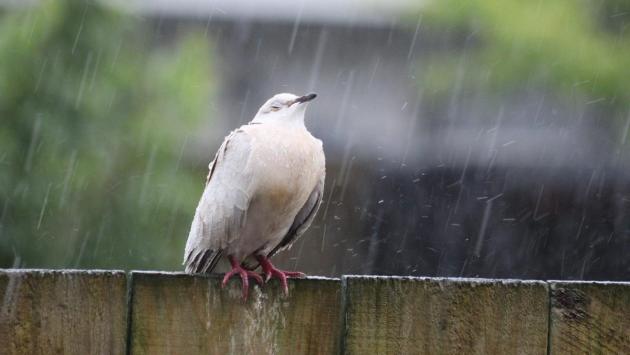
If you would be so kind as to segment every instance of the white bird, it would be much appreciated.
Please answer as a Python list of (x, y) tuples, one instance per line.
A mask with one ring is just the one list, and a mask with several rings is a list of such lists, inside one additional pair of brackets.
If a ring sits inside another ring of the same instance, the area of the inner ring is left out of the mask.
[(194, 217), (185, 250), (184, 263), (188, 273), (210, 273), (222, 256), (227, 256), (232, 268), (223, 279), (223, 287), (233, 275), (238, 274), (242, 278), (243, 298), (247, 299), (250, 276), (262, 285), (262, 278), (252, 270), (260, 265), (267, 281), (272, 277), (277, 277), (281, 282), (284, 293), (288, 294), (287, 277), (303, 277), (304, 273), (284, 271), (275, 268), (269, 260), (274, 254), (289, 247), (311, 224), (322, 200), (325, 175), (325, 158), (321, 141), (312, 136), (305, 126), (304, 119), (306, 107), (316, 94), (300, 96), (285, 93), (275, 95), (264, 104), (251, 122), (237, 129), (227, 136), (210, 164), (205, 188)]

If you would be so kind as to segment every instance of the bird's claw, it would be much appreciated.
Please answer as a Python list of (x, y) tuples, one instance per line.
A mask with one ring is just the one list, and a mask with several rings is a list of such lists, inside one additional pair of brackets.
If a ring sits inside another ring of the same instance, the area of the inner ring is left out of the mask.
[(264, 273), (265, 277), (265, 283), (267, 283), (270, 279), (274, 277), (278, 278), (280, 282), (285, 296), (289, 295), (288, 294), (288, 285), (287, 278), (302, 278), (306, 276), (305, 274), (301, 272), (285, 271), (278, 269), (274, 266), (271, 263), (267, 258), (261, 257), (257, 257), (260, 263)]
[(231, 277), (237, 274), (239, 275), (242, 281), (242, 296), (244, 301), (247, 300), (249, 291), (249, 277), (253, 278), (261, 287), (264, 283), (262, 277), (258, 273), (248, 270), (244, 269), (241, 265), (230, 260), (232, 264), (232, 270), (226, 273), (222, 281), (222, 289), (226, 286), (228, 282)]

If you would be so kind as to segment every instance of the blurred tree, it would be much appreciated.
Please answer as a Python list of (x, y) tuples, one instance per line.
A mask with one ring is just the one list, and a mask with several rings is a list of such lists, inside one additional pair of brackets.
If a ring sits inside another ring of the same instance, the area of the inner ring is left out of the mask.
[(630, 32), (629, 22), (630, 2), (621, 0), (564, 0), (542, 1), (500, 0), (474, 0), (468, 1), (447, 0), (431, 2), (423, 12), (423, 25), (442, 31), (446, 36), (465, 39), (466, 43), (461, 49), (466, 52), (476, 47), (472, 55), (455, 54), (439, 55), (422, 66), (422, 78), (434, 94), (450, 93), (455, 86), (471, 90), (500, 93), (506, 90), (529, 88), (541, 88), (552, 91), (559, 98), (576, 96), (605, 103), (615, 111), (622, 112), (630, 106)]
[(119, 14), (95, 1), (41, 1), (37, 7), (28, 7), (4, 14), (0, 19), (0, 268), (19, 264), (23, 267), (155, 268), (164, 269), (179, 268), (188, 225), (204, 180), (181, 162), (186, 145), (186, 136), (197, 127), (208, 111), (211, 75), (210, 48), (205, 36), (192, 33), (176, 41), (176, 48), (159, 48), (153, 41), (150, 24)]

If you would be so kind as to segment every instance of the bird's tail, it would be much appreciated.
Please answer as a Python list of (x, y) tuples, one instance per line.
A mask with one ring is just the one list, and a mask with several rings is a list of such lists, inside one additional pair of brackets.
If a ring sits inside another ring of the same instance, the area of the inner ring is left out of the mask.
[(203, 250), (193, 250), (186, 255), (184, 262), (185, 268), (185, 272), (190, 274), (195, 273), (210, 273), (216, 266), (222, 255), (223, 251), (219, 250), (201, 249)]
[(188, 238), (184, 257), (185, 273), (208, 273), (213, 270), (220, 259), (223, 251), (219, 249), (215, 250), (206, 247), (207, 243), (204, 243), (203, 232), (203, 224), (202, 224), (198, 214), (196, 214), (194, 218)]

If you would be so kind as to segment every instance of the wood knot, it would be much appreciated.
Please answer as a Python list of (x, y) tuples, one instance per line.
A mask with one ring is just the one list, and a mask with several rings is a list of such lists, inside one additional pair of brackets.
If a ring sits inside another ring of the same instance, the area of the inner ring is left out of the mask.
[(558, 311), (559, 311), (563, 318), (569, 320), (584, 320), (589, 316), (588, 309), (591, 301), (589, 297), (582, 291), (575, 289), (560, 287), (552, 290), (552, 306)]

